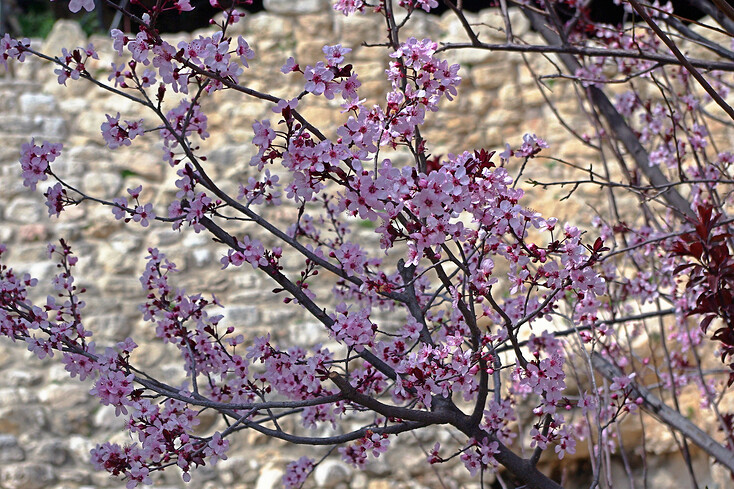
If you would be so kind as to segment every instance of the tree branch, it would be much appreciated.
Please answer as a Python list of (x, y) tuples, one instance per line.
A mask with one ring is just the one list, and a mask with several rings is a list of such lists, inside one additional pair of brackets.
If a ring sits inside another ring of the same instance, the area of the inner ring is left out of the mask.
[[(678, 412), (670, 408), (660, 399), (644, 387), (633, 381), (629, 385), (632, 394), (643, 399), (642, 408), (665, 424), (689, 439), (717, 461), (734, 473), (734, 453), (720, 444)], [(597, 352), (592, 352), (592, 364), (595, 370), (610, 381), (617, 377), (625, 376), (623, 372), (604, 358)]]

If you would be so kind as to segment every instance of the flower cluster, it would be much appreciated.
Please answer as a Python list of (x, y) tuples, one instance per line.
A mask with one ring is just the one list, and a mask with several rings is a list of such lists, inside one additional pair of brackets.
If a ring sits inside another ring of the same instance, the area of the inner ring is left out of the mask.
[(365, 436), (352, 444), (339, 448), (339, 451), (344, 461), (350, 464), (361, 468), (366, 464), (369, 454), (377, 458), (388, 449), (390, 441), (388, 435), (383, 433), (376, 433), (368, 430)]
[(6, 70), (8, 67), (7, 59), (15, 59), (22, 63), (26, 57), (26, 50), (30, 45), (30, 41), (27, 37), (21, 40), (17, 40), (10, 37), (10, 35), (6, 33), (0, 40), (0, 63)]
[(89, 43), (86, 49), (77, 48), (69, 52), (66, 48), (62, 48), (62, 55), (61, 60), (63, 64), (61, 68), (59, 68), (54, 71), (58, 76), (57, 80), (59, 84), (66, 85), (67, 79), (78, 80), (82, 74), (89, 76), (85, 64), (88, 59), (100, 59), (93, 45)]
[(120, 124), (120, 115), (119, 111), (115, 117), (111, 117), (110, 115), (106, 115), (107, 121), (101, 125), (101, 129), (102, 135), (107, 145), (111, 149), (115, 149), (121, 146), (130, 146), (133, 139), (138, 136), (144, 134), (143, 123), (142, 119), (135, 121), (124, 121), (124, 126)]
[(40, 181), (46, 180), (50, 169), (49, 164), (59, 157), (63, 146), (61, 143), (52, 143), (45, 141), (39, 146), (35, 144), (35, 139), (31, 139), (30, 143), (24, 143), (21, 148), (21, 156), (20, 161), (22, 169), (22, 175), (24, 179), (24, 186), (28, 187), (32, 190), (36, 190), (36, 184)]
[(155, 219), (156, 216), (151, 203), (141, 204), (139, 200), (140, 193), (142, 192), (142, 184), (134, 189), (130, 188), (126, 190), (131, 197), (136, 200), (132, 208), (128, 207), (129, 203), (126, 197), (120, 197), (113, 200), (113, 206), (112, 211), (116, 219), (123, 219), (127, 222), (132, 221), (140, 223), (141, 226), (146, 227), (149, 225), (149, 221)]
[[(711, 143), (712, 131), (701, 114), (706, 101), (693, 93), (685, 70), (670, 74), (680, 86), (674, 102), (644, 100), (639, 93), (621, 93), (616, 102), (616, 112), (631, 123), (649, 170), (678, 175), (678, 183), (645, 189), (636, 171), (626, 172), (643, 205), (672, 192), (679, 183), (691, 185), (687, 200), (696, 204), (695, 231), (663, 230), (673, 219), (647, 212), (642, 226), (596, 219), (599, 239), (587, 241), (583, 228), (561, 223), (527, 207), (511, 168), (537, 162), (551, 145), (531, 132), (497, 155), (485, 148), (432, 157), (419, 129), (430, 115), (458, 95), (460, 66), (440, 57), (438, 42), (428, 39), (390, 37), (392, 52), (384, 74), (391, 87), (381, 104), (358, 98), (362, 82), (349, 61), (351, 49), (340, 44), (322, 46), (322, 60), (288, 60), (280, 71), (299, 80), (301, 93), (278, 98), (238, 84), (254, 53), (246, 39), (226, 33), (243, 15), (228, 7), (216, 33), (171, 45), (161, 38), (154, 24), (160, 11), (191, 11), (190, 0), (165, 0), (141, 16), (136, 35), (111, 30), (113, 49), (126, 60), (112, 64), (108, 80), (115, 89), (154, 111), (160, 125), (108, 115), (100, 130), (109, 150), (130, 145), (146, 132), (160, 137), (165, 159), (177, 173), (167, 214), (174, 230), (208, 231), (227, 248), (220, 260), (223, 269), (248, 264), (277, 283), (272, 292), (310, 312), (334, 341), (329, 345), (278, 346), (279, 336), (245, 337), (225, 314), (213, 313), (220, 301), (172, 285), (176, 266), (158, 249), (150, 248), (140, 281), (146, 298), (138, 309), (159, 340), (178, 350), (187, 382), (173, 386), (142, 373), (130, 363), (139, 346), (130, 338), (106, 348), (90, 342), (80, 314), (85, 305), (72, 271), (77, 262), (66, 242), (48, 249), (60, 266), (51, 284), (55, 293), (39, 306), (30, 301), (28, 291), (37, 281), (0, 264), (0, 334), (21, 342), (40, 359), (59, 354), (70, 376), (94, 382), (90, 393), (124, 417), (133, 439), (127, 446), (105, 443), (92, 452), (96, 467), (125, 478), (129, 488), (152, 482), (151, 474), (175, 463), (187, 482), (194, 467), (227, 459), (230, 434), (243, 428), (302, 443), (339, 444), (342, 459), (358, 467), (387, 451), (392, 435), (430, 424), (452, 424), (468, 435), (451, 456), (440, 457), (438, 443), (429, 453), (430, 464), (459, 459), (473, 476), (506, 462), (508, 450), (554, 450), (558, 459), (575, 452), (577, 439), (591, 434), (588, 418), (601, 426), (595, 444), (609, 443), (608, 424), (644, 403), (630, 394), (641, 375), (625, 370), (591, 391), (567, 389), (566, 374), (579, 363), (565, 349), (592, 347), (621, 368), (633, 368), (632, 342), (643, 328), (630, 321), (624, 342), (612, 324), (667, 299), (679, 315), (703, 315), (700, 329), (689, 330), (680, 318), (668, 334), (679, 346), (657, 378), (677, 392), (693, 377), (689, 352), (703, 342), (709, 324), (718, 317), (726, 324), (714, 333), (724, 361), (733, 356), (730, 232), (716, 230), (727, 221), (713, 210), (732, 197), (720, 193), (734, 158)], [(220, 187), (210, 173), (215, 166), (196, 143), (210, 136), (202, 95), (231, 88), (267, 102), (279, 119), (254, 121), (252, 166), (259, 173)], [(583, 86), (603, 86), (612, 66), (625, 77), (659, 68), (640, 53), (660, 51), (660, 41), (648, 32), (630, 34), (589, 23), (582, 11), (565, 33), (569, 43), (635, 51), (631, 57), (588, 56), (572, 77)], [(83, 195), (60, 179), (45, 191), (48, 214), (58, 216), (65, 207), (88, 199), (109, 206), (117, 219), (148, 225), (156, 216), (151, 203), (141, 203), (142, 185), (109, 202)], [(32, 189), (53, 174), (49, 165), (62, 153), (60, 143), (24, 143), (20, 160), (24, 185)], [(306, 428), (321, 430), (365, 410), (373, 412), (350, 432), (318, 440), (285, 431), (279, 420), (296, 414)], [(98, 55), (92, 46), (63, 51), (56, 71), (59, 83), (92, 76), (84, 64)], [(318, 96), (343, 110), (341, 119), (329, 137), (298, 111)], [(300, 487), (319, 462), (304, 456), (288, 465), (283, 481), (286, 487)], [(279, 207), (286, 198), (298, 206), (287, 232), (268, 221), (266, 204)], [(219, 411), (229, 428), (206, 435), (195, 431), (201, 410)], [(29, 42), (0, 38), (0, 64), (27, 56)], [(390, 8), (357, 0), (338, 0), (333, 8), (347, 15), (372, 9), (390, 18)], [(631, 266), (617, 267), (604, 256), (606, 244), (629, 247), (624, 256)], [(407, 22), (415, 9), (437, 8), (438, 0), (400, 0)], [(706, 404), (715, 403), (716, 382), (702, 377), (695, 381)], [(521, 406), (533, 409), (529, 436), (520, 436)], [(579, 138), (591, 147), (610, 136), (602, 130)], [(313, 286), (316, 276), (335, 277), (331, 290)], [(364, 246), (362, 237), (373, 232), (382, 253)], [(459, 395), (476, 406), (467, 414), (454, 403)], [(256, 225), (270, 233), (272, 240), (254, 238)], [(72, 0), (70, 9), (90, 8), (89, 0)], [(590, 166), (588, 184), (604, 180)], [(573, 333), (583, 341), (564, 343), (562, 336)], [(554, 329), (561, 320), (572, 324), (564, 333)], [(641, 359), (642, 368), (652, 369), (649, 358)], [(675, 280), (687, 273), (685, 285)]]
[(498, 442), (494, 441), (490, 442), (486, 437), (481, 443), (473, 439), (469, 439), (469, 445), (461, 455), (461, 459), (465, 466), (472, 476), (476, 475), (481, 470), (485, 470), (490, 467), (496, 468), (498, 463), (494, 456), (498, 451)]

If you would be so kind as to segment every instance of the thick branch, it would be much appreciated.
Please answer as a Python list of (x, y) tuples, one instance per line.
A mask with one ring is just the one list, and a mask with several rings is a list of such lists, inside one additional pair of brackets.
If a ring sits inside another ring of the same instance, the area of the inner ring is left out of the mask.
[(660, 28), (647, 13), (637, 0), (628, 0), (630, 4), (645, 21), (655, 33), (671, 51), (680, 62), (698, 82), (701, 86), (724, 111), (734, 120), (734, 109), (732, 109), (700, 73), (680, 51), (675, 44)]
[(383, 403), (368, 395), (361, 393), (354, 387), (343, 377), (335, 372), (330, 372), (329, 377), (340, 390), (344, 397), (377, 413), (386, 417), (393, 418), (398, 418), (402, 420), (415, 421), (428, 424), (446, 424), (456, 420), (451, 416), (442, 410), (431, 411), (411, 409), (403, 407), (390, 405)]
[[(637, 167), (645, 176), (651, 184), (661, 187), (670, 183), (658, 166), (651, 165), (646, 151), (635, 134), (600, 88), (592, 86), (587, 89), (589, 98), (592, 103), (603, 116), (615, 138), (623, 144), (635, 161)], [(545, 38), (549, 45), (562, 45), (557, 34), (546, 26), (544, 17), (528, 9), (524, 9), (524, 13), (529, 19), (534, 28)], [(670, 189), (662, 194), (663, 200), (682, 216), (693, 218), (694, 214), (690, 207), (690, 203), (674, 188)], [(580, 64), (572, 55), (563, 53), (558, 56), (570, 72), (574, 73), (580, 68)]]
[[(642, 408), (671, 428), (677, 431), (690, 440), (712, 457), (734, 473), (734, 453), (720, 444), (678, 412), (669, 407), (646, 388), (632, 381), (630, 385), (632, 395), (640, 397), (643, 401)], [(621, 377), (625, 374), (595, 351), (591, 358), (594, 369), (611, 382), (615, 377)]]
[[(674, 56), (650, 52), (608, 48), (604, 47), (598, 48), (584, 46), (562, 45), (538, 45), (512, 44), (505, 43), (501, 44), (480, 43), (476, 44), (469, 43), (444, 43), (435, 52), (439, 52), (460, 49), (483, 49), (493, 51), (499, 51), (525, 53), (548, 53), (576, 55), (586, 57), (599, 57), (618, 58), (639, 59), (657, 62), (660, 65), (686, 65), (680, 59)], [(693, 58), (686, 58), (687, 62), (694, 67), (706, 70), (716, 70), (730, 72), (734, 71), (734, 63), (730, 61), (718, 61)], [(722, 48), (722, 56), (731, 57), (732, 52)], [(710, 45), (714, 43), (709, 43), (705, 46), (714, 49)]]
[(734, 34), (734, 21), (726, 16), (724, 12), (707, 0), (689, 0), (689, 3), (711, 17), (731, 34)]

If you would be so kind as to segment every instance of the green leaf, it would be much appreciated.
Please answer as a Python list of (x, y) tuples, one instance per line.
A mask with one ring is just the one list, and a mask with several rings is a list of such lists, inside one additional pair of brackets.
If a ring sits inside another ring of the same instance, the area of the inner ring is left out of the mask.
[(361, 220), (358, 222), (358, 226), (362, 228), (369, 229), (373, 229), (377, 226), (376, 225), (373, 221), (367, 220)]

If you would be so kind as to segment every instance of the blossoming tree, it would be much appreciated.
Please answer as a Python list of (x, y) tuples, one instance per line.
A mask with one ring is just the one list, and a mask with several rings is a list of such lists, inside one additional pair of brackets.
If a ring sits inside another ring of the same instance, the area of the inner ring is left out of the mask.
[[(274, 282), (274, 302), (292, 303), (308, 311), (339, 346), (337, 350), (278, 344), (268, 336), (250, 337), (235, 324), (222, 326), (218, 300), (175, 287), (176, 265), (153, 247), (140, 280), (148, 296), (139, 309), (161, 340), (177, 346), (187, 381), (175, 386), (139, 370), (131, 359), (139, 345), (131, 338), (113, 345), (96, 345), (84, 321), (84, 290), (75, 286), (73, 245), (63, 240), (47, 249), (59, 268), (46, 303), (32, 303), (28, 294), (38, 281), (0, 262), (0, 333), (43, 358), (60, 358), (71, 376), (93, 380), (91, 394), (123, 416), (135, 441), (125, 446), (102, 443), (91, 452), (94, 465), (124, 479), (130, 488), (150, 482), (151, 473), (176, 465), (187, 482), (196, 467), (226, 459), (230, 438), (245, 429), (297, 444), (337, 447), (344, 460), (358, 467), (385, 452), (399, 434), (448, 424), (464, 436), (457, 451), (434, 444), (426, 463), (439, 464), (457, 456), (477, 478), (491, 470), (533, 488), (558, 488), (562, 485), (536, 467), (547, 449), (561, 459), (583, 440), (591, 455), (590, 487), (607, 480), (607, 455), (616, 449), (615, 423), (644, 409), (675, 431), (690, 469), (689, 445), (694, 443), (718, 463), (734, 472), (734, 414), (720, 407), (734, 379), (734, 316), (732, 238), (729, 218), (732, 151), (713, 134), (727, 134), (734, 112), (726, 102), (734, 53), (676, 18), (669, 6), (628, 0), (624, 7), (641, 22), (633, 28), (592, 23), (576, 1), (518, 3), (547, 44), (529, 46), (516, 40), (505, 0), (499, 2), (505, 21), (506, 43), (486, 44), (465, 16), (460, 2), (444, 1), (465, 26), (466, 43), (444, 43), (400, 36), (415, 10), (436, 8), (437, 0), (385, 1), (338, 0), (333, 7), (344, 15), (382, 15), (391, 62), (384, 68), (392, 89), (376, 104), (359, 98), (360, 80), (349, 61), (349, 46), (324, 45), (322, 59), (283, 59), (282, 75), (301, 78), (304, 91), (289, 100), (248, 88), (241, 77), (255, 54), (245, 38), (229, 36), (228, 27), (242, 19), (233, 2), (209, 36), (172, 46), (156, 31), (156, 17), (164, 10), (190, 11), (189, 0), (159, 0), (140, 18), (130, 15), (139, 33), (110, 32), (120, 63), (112, 63), (107, 80), (96, 78), (84, 67), (96, 48), (68, 46), (57, 59), (32, 49), (28, 40), (0, 39), (0, 63), (6, 65), (34, 55), (55, 62), (59, 84), (88, 82), (145, 107), (160, 120), (155, 128), (109, 113), (100, 133), (110, 151), (142, 138), (161, 138), (165, 159), (177, 172), (175, 199), (164, 210), (142, 200), (140, 186), (111, 201), (80, 192), (54, 171), (54, 161), (64, 150), (62, 144), (31, 140), (21, 147), (22, 179), (31, 190), (42, 182), (50, 217), (84, 201), (109, 207), (116, 218), (143, 227), (160, 220), (183, 232), (210, 233), (222, 246), (221, 267), (252, 267)], [(513, 174), (529, 160), (553, 151), (541, 137), (528, 134), (503, 148), (470, 148), (441, 160), (431, 157), (420, 126), (460, 91), (461, 71), (450, 55), (461, 48), (555, 55), (557, 72), (542, 76), (571, 79), (590, 118), (590, 131), (575, 136), (598, 153), (598, 161), (579, 163), (579, 180), (531, 182), (539, 186), (598, 187), (609, 193), (608, 211), (600, 211), (590, 232), (529, 209)], [(256, 176), (240, 183), (238, 194), (228, 194), (210, 174), (208, 160), (195, 142), (208, 136), (202, 96), (225, 89), (272, 104), (274, 118), (253, 121)], [(721, 433), (707, 433), (678, 412), (677, 396), (688, 383), (699, 387), (703, 409), (713, 413)], [(345, 118), (332, 137), (298, 110), (317, 97), (339, 101)], [(289, 464), (283, 485), (299, 488), (319, 461), (306, 456)], [(352, 238), (353, 217), (373, 222), (379, 254)], [(286, 230), (264, 218), (262, 208), (294, 205), (298, 216)], [(200, 411), (218, 411), (227, 428), (205, 435), (193, 431)], [(354, 430), (322, 436), (317, 428), (367, 414), (371, 419)], [(684, 55), (670, 32), (709, 51), (706, 60)], [(296, 416), (316, 434), (305, 437), (282, 428), (282, 419)], [(319, 297), (308, 286), (318, 276), (333, 283), (333, 297)], [(733, 33), (734, 16), (720, 5), (716, 31)], [(616, 204), (620, 197), (637, 199), (641, 213), (626, 216)], [(304, 262), (298, 276), (286, 274), (282, 262), (287, 254)], [(229, 230), (232, 219), (249, 222), (254, 234), (238, 235)], [(640, 337), (653, 341), (654, 326), (660, 346), (642, 351), (635, 343)], [(411, 164), (397, 165), (384, 152), (409, 154)], [(70, 10), (94, 9), (93, 0), (71, 0)], [(608, 84), (629, 86), (612, 100), (607, 94)], [(708, 368), (715, 347), (725, 368)], [(380, 325), (386, 313), (399, 319), (397, 327)], [(255, 237), (265, 234), (279, 243), (269, 248)], [(278, 164), (289, 175), (283, 182), (271, 169)], [(643, 84), (655, 87), (658, 93), (643, 97)], [(525, 430), (516, 421), (529, 415), (532, 421)], [(574, 373), (574, 389), (566, 385), (569, 371)]]

